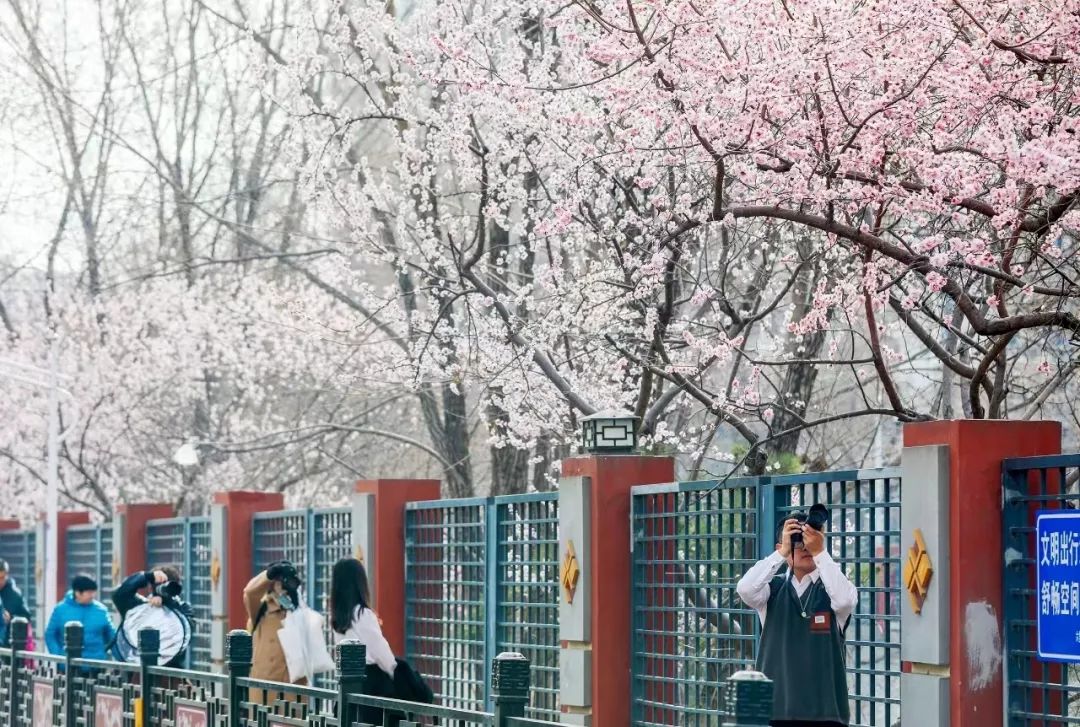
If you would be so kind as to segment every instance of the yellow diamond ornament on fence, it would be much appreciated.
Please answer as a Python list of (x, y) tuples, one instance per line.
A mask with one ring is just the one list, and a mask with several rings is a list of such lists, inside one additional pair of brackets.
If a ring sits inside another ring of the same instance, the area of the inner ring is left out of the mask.
[(909, 548), (902, 575), (904, 587), (908, 592), (913, 610), (916, 614), (920, 614), (926, 599), (933, 574), (932, 564), (921, 529), (915, 528), (914, 533), (915, 543)]

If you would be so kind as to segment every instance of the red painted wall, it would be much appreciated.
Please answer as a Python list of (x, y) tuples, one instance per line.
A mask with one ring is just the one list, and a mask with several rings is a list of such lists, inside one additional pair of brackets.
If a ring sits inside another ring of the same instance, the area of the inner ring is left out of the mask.
[(253, 558), (252, 525), (252, 516), (259, 512), (284, 509), (284, 497), (282, 493), (235, 490), (214, 493), (213, 503), (227, 507), (227, 552), (220, 555), (225, 564), (225, 581), (223, 585), (227, 598), (228, 629), (242, 629), (246, 627), (248, 618), (243, 604), (243, 589), (250, 579)]
[(623, 456), (573, 457), (562, 462), (562, 474), (567, 477), (582, 476), (591, 478), (591, 525), (592, 572), (583, 574), (590, 582), (592, 590), (592, 634), (593, 692), (592, 696), (593, 724), (602, 727), (631, 724), (631, 664), (632, 632), (630, 526), (630, 491), (634, 485), (663, 483), (674, 481), (674, 459), (665, 457)]
[[(973, 676), (976, 670), (968, 658), (969, 646), (964, 632), (968, 605), (986, 603), (997, 617), (999, 634), (1002, 638), (1003, 588), (1003, 560), (1001, 518), (1001, 461), (1006, 458), (1060, 453), (1061, 428), (1058, 422), (960, 420), (910, 424), (904, 427), (904, 447), (948, 444), (950, 448), (950, 538), (949, 542), (951, 570), (950, 599), (950, 705), (952, 727), (1001, 727), (1003, 714), (1003, 684), (1000, 667), (987, 685), (976, 691)], [(917, 487), (919, 483), (903, 482), (905, 488)]]
[(117, 505), (115, 512), (119, 515), (123, 515), (125, 519), (125, 532), (120, 536), (125, 551), (123, 560), (127, 573), (118, 573), (116, 585), (130, 574), (152, 566), (146, 562), (146, 523), (150, 520), (174, 517), (174, 510), (171, 505), (159, 503), (134, 503)]
[(21, 527), (20, 521), (16, 519), (0, 519), (0, 531), (19, 530)]
[(408, 501), (439, 500), (441, 485), (439, 480), (425, 479), (378, 479), (358, 481), (355, 486), (355, 493), (374, 495), (375, 521), (375, 551), (373, 564), (371, 554), (365, 554), (365, 567), (373, 568), (374, 590), (372, 594), (373, 606), (382, 620), (383, 633), (395, 654), (405, 654), (405, 506)]

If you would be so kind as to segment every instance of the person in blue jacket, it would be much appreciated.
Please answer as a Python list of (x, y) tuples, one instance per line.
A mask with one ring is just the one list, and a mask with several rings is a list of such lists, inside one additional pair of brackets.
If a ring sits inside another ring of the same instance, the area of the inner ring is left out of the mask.
[(93, 579), (85, 575), (77, 575), (72, 579), (71, 588), (64, 600), (55, 607), (48, 623), (45, 637), (49, 653), (65, 655), (64, 628), (68, 622), (75, 621), (83, 624), (84, 634), (83, 659), (108, 660), (108, 647), (114, 641), (115, 630), (106, 606), (96, 599), (98, 587)]

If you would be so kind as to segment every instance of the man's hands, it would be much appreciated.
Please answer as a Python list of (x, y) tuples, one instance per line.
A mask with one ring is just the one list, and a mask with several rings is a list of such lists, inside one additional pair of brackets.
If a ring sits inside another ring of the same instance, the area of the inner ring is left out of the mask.
[(792, 534), (801, 532), (805, 549), (813, 557), (825, 551), (825, 541), (823, 533), (793, 518), (785, 521), (781, 542), (777, 549), (783, 557), (787, 558), (791, 556), (793, 550), (791, 540)]
[(792, 518), (785, 521), (784, 527), (782, 533), (781, 542), (777, 549), (783, 557), (787, 558), (791, 556), (792, 550), (791, 535), (802, 531), (802, 524), (797, 520)]
[(802, 525), (803, 539), (807, 552), (812, 556), (816, 556), (823, 552), (825, 548), (825, 544), (824, 533), (813, 528), (807, 525)]
[(148, 603), (152, 606), (157, 607), (161, 607), (163, 604), (163, 599), (159, 596), (152, 596), (148, 599)]

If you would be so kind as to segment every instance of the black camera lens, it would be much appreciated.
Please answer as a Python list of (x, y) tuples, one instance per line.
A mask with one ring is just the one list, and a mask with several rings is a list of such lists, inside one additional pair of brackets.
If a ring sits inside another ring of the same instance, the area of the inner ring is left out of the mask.
[(811, 527), (819, 531), (823, 531), (829, 517), (827, 508), (820, 504), (815, 504), (811, 509), (805, 522)]

